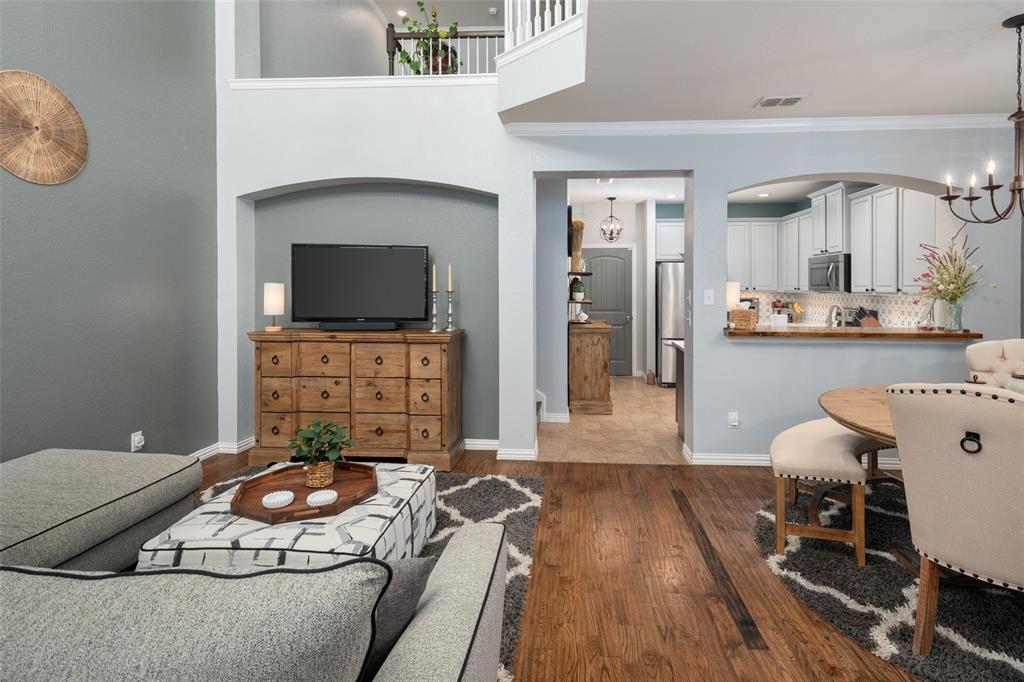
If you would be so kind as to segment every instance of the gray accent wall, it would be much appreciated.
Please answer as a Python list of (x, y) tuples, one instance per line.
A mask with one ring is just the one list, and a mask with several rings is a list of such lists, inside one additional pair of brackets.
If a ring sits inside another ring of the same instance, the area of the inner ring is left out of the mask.
[(6, 460), (48, 447), (128, 450), (130, 432), (143, 429), (147, 442), (144, 452), (190, 453), (217, 441), (215, 117), (213, 3), (173, 0), (153, 2), (4, 0), (0, 6), (0, 63), (4, 69), (22, 69), (42, 75), (63, 90), (77, 108), (88, 130), (90, 152), (87, 164), (77, 178), (58, 186), (35, 186), (0, 170), (0, 423), (0, 458)]
[[(291, 243), (384, 244), (428, 245), (431, 261), (437, 264), (439, 289), (445, 289), (447, 264), (452, 263), (455, 293), (455, 324), (466, 331), (463, 349), (463, 431), (468, 439), (496, 439), (498, 435), (498, 379), (497, 198), (458, 190), (399, 183), (374, 183), (328, 187), (296, 192), (255, 202), (255, 317), (258, 328), (270, 324), (270, 318), (262, 314), (262, 287), (264, 282), (286, 282), (285, 325), (296, 327), (316, 325), (291, 322)], [(439, 293), (439, 316), (446, 314), (445, 294)], [(429, 327), (429, 323), (415, 323), (408, 326)]]
[(567, 304), (568, 296), (567, 213), (568, 201), (567, 182), (566, 178), (552, 179), (536, 179), (537, 222), (536, 317), (536, 389), (544, 396), (546, 414), (568, 418), (568, 337)]
[[(261, 71), (264, 78), (368, 76), (384, 76), (388, 73), (384, 23), (365, 0), (259, 0)], [(410, 3), (410, 10), (414, 9), (414, 3)]]

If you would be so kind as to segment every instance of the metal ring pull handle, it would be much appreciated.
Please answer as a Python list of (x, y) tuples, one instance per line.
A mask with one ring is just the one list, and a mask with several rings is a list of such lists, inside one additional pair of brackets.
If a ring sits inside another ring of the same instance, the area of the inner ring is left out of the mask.
[(424, 428), (421, 432), (421, 435), (423, 439), (429, 438), (430, 433), (428, 429)]
[(272, 399), (276, 400), (280, 398), (280, 393), (276, 390), (274, 390), (271, 395)]
[(329, 357), (327, 354), (323, 354), (320, 360), (322, 364), (328, 364), (329, 362)]
[(375, 395), (376, 400), (381, 401), (384, 397), (382, 392), (381, 391), (377, 391)]
[(271, 360), (272, 364), (277, 365), (278, 365), (280, 361), (279, 357), (276, 354), (272, 356)]
[(982, 450), (982, 445), (979, 434), (975, 432), (966, 432), (964, 437), (960, 441), (960, 447), (965, 453), (973, 455), (979, 454)]
[(421, 359), (421, 365), (423, 366), (427, 366), (431, 363), (429, 357), (425, 356)]
[(279, 427), (275, 425), (271, 429), (272, 434), (277, 435), (281, 432), (280, 431)]
[(326, 400), (330, 397), (330, 393), (325, 389), (321, 391), (321, 397)]
[(425, 392), (421, 394), (421, 401), (424, 402), (428, 402), (430, 397), (428, 393)]
[(380, 426), (378, 426), (375, 430), (376, 435), (381, 437), (384, 433), (384, 429)]
[(381, 365), (383, 364), (383, 360), (382, 356), (379, 355), (375, 357), (374, 361), (376, 365)]

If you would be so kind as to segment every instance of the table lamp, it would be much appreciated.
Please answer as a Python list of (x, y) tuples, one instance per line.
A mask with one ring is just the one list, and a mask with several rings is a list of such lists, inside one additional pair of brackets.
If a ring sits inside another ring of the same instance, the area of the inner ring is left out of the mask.
[(285, 283), (264, 283), (263, 298), (263, 314), (272, 316), (272, 325), (265, 327), (265, 331), (270, 332), (282, 331), (282, 327), (277, 325), (275, 316), (284, 314), (285, 298), (284, 291)]

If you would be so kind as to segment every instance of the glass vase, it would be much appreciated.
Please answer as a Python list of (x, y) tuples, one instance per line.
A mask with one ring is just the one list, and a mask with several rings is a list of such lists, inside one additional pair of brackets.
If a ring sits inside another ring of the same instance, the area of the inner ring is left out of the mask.
[(947, 305), (945, 330), (948, 331), (958, 332), (963, 330), (962, 318), (963, 306), (962, 302), (949, 302)]

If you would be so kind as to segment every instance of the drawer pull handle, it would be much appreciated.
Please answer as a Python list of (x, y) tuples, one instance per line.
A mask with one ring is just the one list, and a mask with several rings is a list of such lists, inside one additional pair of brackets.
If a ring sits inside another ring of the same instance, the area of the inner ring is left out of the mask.
[(326, 400), (330, 397), (330, 393), (325, 389), (321, 391), (321, 397)]
[(277, 400), (280, 398), (280, 393), (276, 390), (274, 390), (271, 394), (272, 399)]
[(383, 436), (384, 432), (384, 429), (380, 426), (378, 426), (375, 430), (376, 435), (379, 436)]
[(375, 357), (374, 361), (376, 365), (381, 365), (383, 364), (383, 360), (382, 356), (379, 355)]
[(273, 365), (278, 365), (280, 361), (279, 357), (276, 354), (272, 356), (271, 361)]
[(421, 359), (421, 365), (423, 366), (427, 366), (431, 363), (429, 357), (425, 356)]
[(323, 354), (320, 360), (322, 364), (328, 364), (329, 362), (329, 357), (327, 354)]
[(382, 392), (381, 391), (377, 391), (375, 395), (376, 400), (381, 401), (384, 397)]
[(421, 401), (424, 402), (428, 402), (430, 398), (429, 394), (425, 392), (421, 394)]
[(429, 438), (430, 434), (428, 429), (424, 428), (420, 433), (422, 438), (427, 439), (425, 438)]
[(275, 425), (271, 429), (272, 434), (277, 435), (281, 432), (280, 431), (279, 427)]

